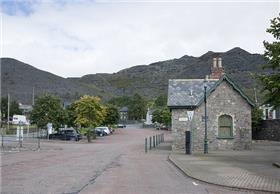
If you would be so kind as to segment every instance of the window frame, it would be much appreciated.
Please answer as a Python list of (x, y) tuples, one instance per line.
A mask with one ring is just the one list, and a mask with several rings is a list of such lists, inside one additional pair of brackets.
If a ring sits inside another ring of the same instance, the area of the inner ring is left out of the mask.
[[(233, 117), (231, 115), (225, 114), (223, 114), (219, 116), (218, 119), (218, 137), (216, 138), (221, 139), (234, 139), (233, 134)], [(230, 129), (230, 135), (228, 136), (222, 136), (220, 130), (221, 127), (230, 128), (229, 131)], [(230, 125), (223, 125), (219, 124), (221, 123), (221, 120), (219, 120), (223, 117), (227, 117), (230, 118), (230, 123), (231, 121)]]

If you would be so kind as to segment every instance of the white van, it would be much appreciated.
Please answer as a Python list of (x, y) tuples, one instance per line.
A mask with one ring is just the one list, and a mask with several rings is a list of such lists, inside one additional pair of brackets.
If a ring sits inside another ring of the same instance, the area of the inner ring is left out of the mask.
[(26, 116), (22, 115), (13, 115), (12, 125), (13, 124), (18, 125), (20, 123), (26, 125), (24, 124), (28, 124), (26, 118)]

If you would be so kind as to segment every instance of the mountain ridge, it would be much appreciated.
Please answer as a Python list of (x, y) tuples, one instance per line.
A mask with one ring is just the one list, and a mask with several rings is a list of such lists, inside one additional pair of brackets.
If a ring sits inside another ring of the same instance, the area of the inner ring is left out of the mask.
[(32, 99), (32, 91), (35, 86), (35, 92), (37, 96), (45, 92), (51, 93), (60, 96), (63, 101), (71, 101), (84, 94), (97, 95), (101, 97), (105, 100), (116, 96), (131, 95), (135, 93), (139, 93), (148, 98), (152, 98), (167, 92), (168, 79), (178, 79), (205, 78), (205, 75), (209, 75), (213, 57), (221, 57), (223, 61), (223, 65), (227, 74), (235, 81), (252, 97), (253, 92), (253, 88), (257, 86), (257, 82), (249, 75), (256, 73), (264, 73), (268, 71), (260, 68), (257, 66), (267, 63), (260, 54), (252, 54), (238, 47), (236, 47), (225, 52), (217, 52), (209, 51), (198, 57), (186, 55), (178, 58), (155, 62), (147, 65), (139, 65), (124, 69), (114, 73), (103, 73), (89, 74), (79, 77), (70, 77), (64, 78), (49, 72), (38, 69), (35, 67), (12, 58), (1, 58), (1, 78), (2, 84), (1, 86), (2, 96), (5, 96), (9, 92), (12, 97), (20, 102), (30, 104)]

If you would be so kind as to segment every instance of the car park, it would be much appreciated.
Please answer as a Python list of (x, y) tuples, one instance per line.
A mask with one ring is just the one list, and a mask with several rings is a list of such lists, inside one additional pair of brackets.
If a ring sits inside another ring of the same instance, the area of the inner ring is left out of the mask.
[(58, 129), (60, 130), (56, 133), (52, 134), (49, 135), (49, 139), (53, 139), (68, 140), (73, 140), (78, 141), (83, 138), (82, 137), (80, 133), (76, 129), (72, 128), (64, 128), (62, 129)]

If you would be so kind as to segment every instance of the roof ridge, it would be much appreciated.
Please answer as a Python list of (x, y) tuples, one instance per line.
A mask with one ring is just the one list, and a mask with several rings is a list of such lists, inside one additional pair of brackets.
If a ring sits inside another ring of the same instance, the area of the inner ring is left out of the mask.
[(220, 79), (169, 79), (169, 81), (173, 80), (180, 81), (217, 81)]

